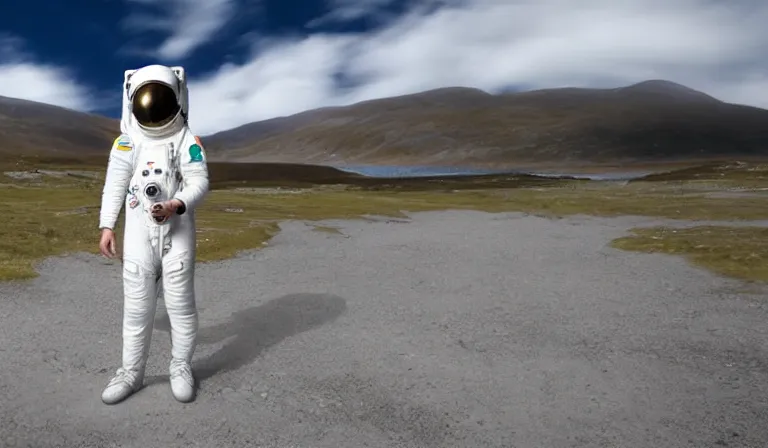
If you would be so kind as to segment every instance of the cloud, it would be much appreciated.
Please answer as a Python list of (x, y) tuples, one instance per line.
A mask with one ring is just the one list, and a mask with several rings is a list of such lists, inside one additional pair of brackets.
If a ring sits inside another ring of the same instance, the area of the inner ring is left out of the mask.
[(397, 1), (395, 0), (327, 0), (330, 11), (324, 15), (314, 19), (305, 25), (309, 28), (313, 28), (333, 23), (350, 21), (373, 15), (379, 16), (386, 15), (386, 8)]
[(164, 61), (179, 61), (189, 56), (196, 49), (210, 40), (233, 16), (235, 12), (235, 2), (231, 0), (126, 0), (129, 4), (140, 5), (141, 9), (151, 9), (154, 13), (144, 13), (134, 12), (125, 19), (123, 27), (133, 32), (153, 31), (162, 32), (171, 30), (170, 34), (160, 46), (147, 52)]
[(36, 62), (34, 57), (23, 50), (24, 41), (17, 37), (6, 35), (0, 35), (0, 89), (0, 96), (10, 97), (40, 102), (81, 111), (91, 111), (98, 110), (104, 103), (93, 101), (88, 90), (84, 85), (80, 84), (66, 68)]
[[(256, 42), (258, 50), (250, 61), (241, 65), (229, 64), (212, 73), (194, 77), (190, 84), (191, 126), (203, 135), (258, 120), (293, 114), (312, 108), (343, 104), (449, 86), (470, 86), (493, 92), (519, 85), (528, 89), (572, 86), (591, 87), (615, 87), (650, 79), (666, 79), (698, 89), (725, 101), (768, 107), (768, 62), (761, 53), (768, 45), (768, 3), (755, 1), (735, 3), (704, 0), (586, 0), (578, 2), (570, 0), (463, 0), (436, 5), (434, 1), (417, 3), (408, 13), (374, 31), (361, 34), (314, 33), (307, 38)], [(357, 13), (343, 12), (336, 17), (355, 18)]]

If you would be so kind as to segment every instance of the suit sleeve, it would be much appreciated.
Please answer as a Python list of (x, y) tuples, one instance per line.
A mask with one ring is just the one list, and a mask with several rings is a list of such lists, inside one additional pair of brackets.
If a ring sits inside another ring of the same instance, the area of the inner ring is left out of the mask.
[(203, 201), (209, 190), (209, 182), (207, 162), (207, 158), (202, 143), (198, 137), (194, 137), (194, 139), (187, 139), (187, 147), (182, 148), (180, 156), (180, 168), (183, 179), (182, 188), (175, 194), (174, 198), (180, 200), (184, 205), (185, 210), (193, 210)]
[(122, 135), (115, 140), (112, 146), (106, 173), (106, 177), (102, 193), (99, 228), (105, 228), (114, 229), (120, 212), (124, 204), (129, 183), (133, 173), (133, 146), (126, 135)]

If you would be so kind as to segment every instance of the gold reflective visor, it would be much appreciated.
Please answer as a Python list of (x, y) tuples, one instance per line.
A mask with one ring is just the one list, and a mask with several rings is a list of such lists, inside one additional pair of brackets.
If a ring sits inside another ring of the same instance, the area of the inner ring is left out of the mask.
[(163, 83), (151, 82), (142, 86), (135, 92), (132, 102), (132, 112), (137, 121), (143, 126), (149, 128), (156, 128), (164, 126), (173, 120), (179, 112), (180, 108), (176, 96), (171, 88)]

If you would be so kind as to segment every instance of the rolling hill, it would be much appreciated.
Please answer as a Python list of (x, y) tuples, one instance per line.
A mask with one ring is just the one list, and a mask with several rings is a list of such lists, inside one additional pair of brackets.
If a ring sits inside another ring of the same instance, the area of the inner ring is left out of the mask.
[(76, 158), (108, 154), (111, 144), (119, 133), (119, 121), (101, 116), (79, 112), (64, 108), (36, 102), (5, 97), (0, 96), (0, 156), (21, 155), (57, 158)]
[(359, 164), (471, 166), (567, 165), (591, 163), (638, 163), (768, 157), (768, 110), (722, 102), (704, 93), (668, 81), (652, 80), (620, 88), (610, 89), (560, 88), (494, 95), (471, 88), (445, 88), (409, 95), (367, 101), (344, 107), (326, 108), (249, 124), (210, 136), (205, 140), (212, 158), (229, 161), (313, 163), (318, 164)]
[[(347, 106), (316, 109), (290, 116), (261, 121), (204, 137), (210, 160), (220, 162), (254, 162), (347, 165), (370, 164), (464, 166), (510, 168), (524, 166), (570, 166), (611, 163), (627, 164), (744, 158), (768, 158), (768, 110), (722, 102), (704, 93), (668, 81), (653, 80), (615, 89), (560, 88), (494, 95), (475, 89), (459, 87), (437, 89), (409, 95), (367, 101)], [(0, 97), (0, 155), (29, 155), (50, 158), (106, 157), (108, 147), (119, 131), (117, 120), (29, 101)]]

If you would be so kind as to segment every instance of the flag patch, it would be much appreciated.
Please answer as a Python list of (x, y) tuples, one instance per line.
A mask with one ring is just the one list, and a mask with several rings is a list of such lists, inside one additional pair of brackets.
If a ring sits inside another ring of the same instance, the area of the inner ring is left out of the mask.
[(132, 144), (128, 138), (122, 135), (115, 139), (113, 145), (117, 150), (122, 151), (131, 151), (133, 148)]

